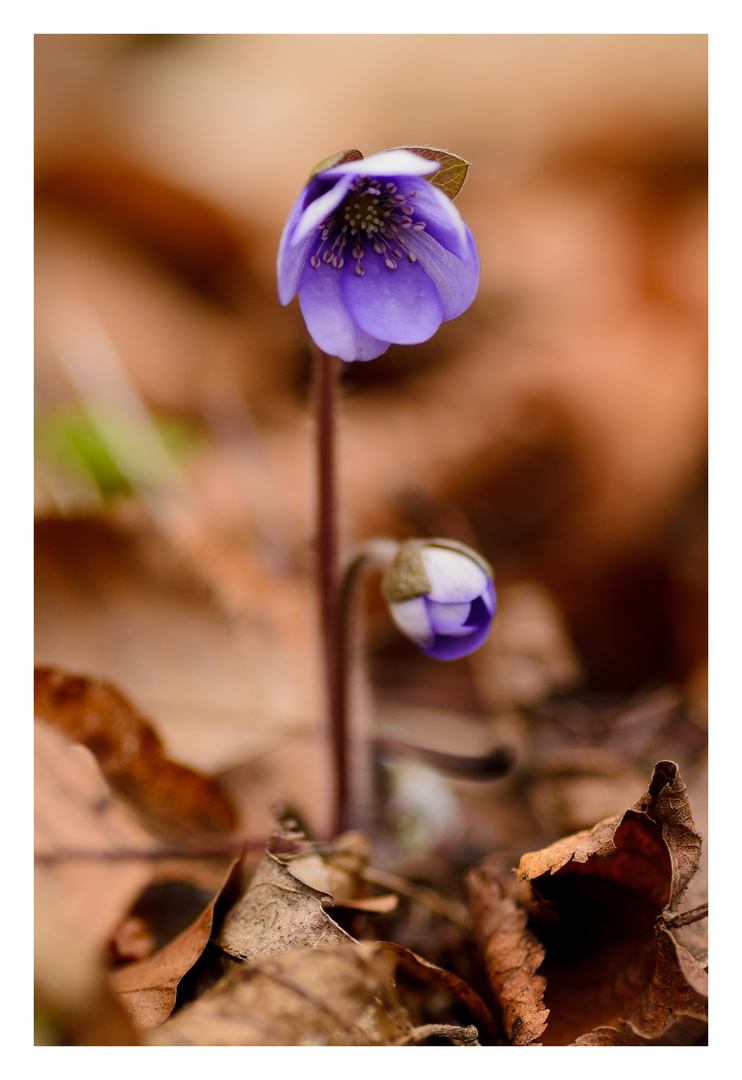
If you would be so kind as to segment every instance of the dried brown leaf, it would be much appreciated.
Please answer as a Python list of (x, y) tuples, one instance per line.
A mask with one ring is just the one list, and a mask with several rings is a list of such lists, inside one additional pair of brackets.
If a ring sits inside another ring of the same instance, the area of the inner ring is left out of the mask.
[[(365, 876), (368, 862), (368, 840), (365, 834), (360, 832), (348, 832), (335, 837), (331, 845), (302, 843), (299, 854), (291, 856), (286, 860), (294, 876), (321, 892), (331, 895), (336, 906), (369, 913), (386, 914), (393, 912), (398, 907), (398, 897), (392, 893), (374, 896), (368, 896), (368, 884)], [(272, 854), (279, 854), (278, 850), (268, 847)]]
[(160, 740), (151, 727), (115, 688), (104, 682), (71, 675), (55, 669), (38, 667), (35, 671), (35, 714), (87, 747), (93, 752), (106, 779), (118, 794), (127, 799), (153, 828), (167, 835), (192, 835), (194, 831), (230, 830), (235, 820), (229, 800), (213, 781), (171, 761), (165, 756)]
[(507, 878), (499, 864), (491, 865), (486, 863), (471, 871), (467, 878), (472, 922), (476, 939), (480, 945), (489, 982), (502, 1014), (502, 1024), (511, 1045), (527, 1045), (536, 1043), (546, 1027), (548, 1011), (542, 1001), (546, 983), (544, 977), (536, 974), (545, 956), (544, 947), (527, 927), (527, 912), (515, 902), (512, 880)]
[(354, 831), (337, 835), (330, 845), (303, 843), (298, 854), (286, 858), (292, 874), (321, 892), (331, 895), (336, 904), (365, 899), (368, 891), (363, 875), (368, 863), (368, 840), (364, 832)]
[(621, 1021), (614, 1027), (603, 1027), (577, 1039), (574, 1045), (583, 1046), (682, 1046), (705, 1044), (707, 1036), (707, 1025), (705, 1021), (683, 1016), (674, 1023), (658, 1038), (652, 1039), (640, 1035), (631, 1024)]
[[(314, 631), (314, 607), (305, 569), (289, 574), (280, 547), (289, 528), (256, 547), (249, 536), (262, 533), (263, 525), (253, 521), (247, 535), (210, 505), (168, 500), (173, 517), (155, 527), (147, 514), (128, 503), (97, 518), (53, 518), (35, 523), (36, 656), (38, 665), (97, 675), (133, 699), (144, 716), (156, 718), (157, 731), (174, 760), (210, 775), (220, 773), (219, 782), (253, 836), (267, 836), (275, 821), (269, 809), (277, 801), (303, 808), (305, 821), (315, 834), (327, 835), (331, 804), (323, 740), (317, 737), (318, 681), (306, 643)], [(204, 487), (221, 492), (226, 464), (218, 457), (205, 468)], [(219, 496), (221, 510), (245, 505), (231, 490)], [(281, 483), (270, 484), (263, 474), (263, 482), (282, 498)], [(242, 458), (231, 466), (241, 476), (245, 467)], [(252, 515), (258, 501), (251, 496), (249, 506)]]
[[(286, 839), (277, 836), (253, 877), (244, 898), (227, 914), (216, 941), (225, 952), (247, 962), (253, 969), (265, 972), (266, 957), (288, 955), (299, 957), (310, 947), (316, 956), (331, 951), (339, 956), (336, 962), (341, 971), (339, 987), (327, 992), (325, 1000), (331, 1018), (335, 1011), (337, 997), (348, 974), (355, 970), (357, 942), (336, 924), (324, 909), (334, 901), (330, 893), (314, 886), (335, 880), (342, 894), (363, 887), (360, 876), (366, 861), (366, 840), (363, 834), (348, 834), (337, 838), (332, 844), (298, 843), (298, 854), (281, 857), (274, 852)], [(393, 964), (438, 997), (442, 992), (467, 1009), (480, 1028), (492, 1034), (495, 1028), (487, 1006), (463, 980), (391, 942), (376, 942), (377, 955), (390, 954)], [(402, 1027), (393, 1034), (396, 1041), (420, 1042), (430, 1038), (447, 1038), (455, 1044), (470, 1045), (478, 1033), (443, 1024), (425, 1031), (412, 1028), (407, 1018), (403, 1023), (395, 1011), (395, 1023)], [(339, 903), (365, 910), (378, 910), (373, 898), (365, 900), (342, 899)], [(359, 1038), (351, 1031), (332, 1034), (331, 1039), (354, 1046)], [(312, 1037), (310, 1021), (304, 1040), (323, 1040), (326, 1018), (322, 1019)], [(272, 1031), (281, 1018), (262, 1016), (261, 1021)], [(296, 1036), (290, 1031), (280, 1039), (291, 1045)], [(343, 946), (349, 956), (341, 957), (336, 946)], [(224, 985), (231, 987), (234, 976), (227, 976)], [(299, 875), (306, 874), (315, 884), (310, 884)], [(381, 897), (383, 910), (387, 909), (387, 898)], [(259, 1035), (247, 1034), (243, 1037), (259, 1039)], [(371, 1012), (376, 1006), (369, 1000)]]
[(34, 1009), (35, 1045), (137, 1045), (139, 1040), (132, 1023), (107, 989), (99, 942), (91, 938), (74, 913), (68, 909), (65, 895), (55, 887), (55, 882), (45, 873), (37, 874), (34, 886), (35, 937), (34, 942)]
[(244, 896), (226, 916), (216, 940), (218, 945), (227, 953), (247, 962), (254, 962), (260, 958), (303, 948), (353, 943), (354, 939), (332, 920), (324, 909), (333, 903), (332, 896), (309, 885), (293, 874), (286, 862), (271, 854), (266, 854), (251, 880)]
[(476, 1022), (480, 1033), (493, 1037), (496, 1033), (496, 1025), (488, 1007), (479, 995), (465, 981), (454, 974), (430, 962), (408, 949), (393, 942), (379, 942), (383, 947), (395, 955), (397, 962), (397, 970), (405, 973), (432, 990), (449, 994), (461, 1005), (465, 1007)]
[[(157, 852), (159, 845), (141, 826), (131, 812), (112, 795), (92, 754), (44, 722), (37, 720), (35, 726), (35, 851), (37, 876), (58, 893), (66, 908), (89, 939), (101, 948), (121, 919), (133, 899), (153, 875), (153, 867), (146, 856)], [(145, 857), (119, 859), (118, 854), (141, 850)]]
[(393, 983), (395, 956), (378, 944), (350, 943), (322, 949), (306, 948), (264, 958), (252, 966), (240, 966), (211, 991), (157, 1028), (147, 1039), (151, 1045), (391, 1045), (410, 1034), (411, 1026), (398, 1002)]
[[(660, 1040), (680, 1021), (704, 1022), (707, 1011), (707, 976), (691, 954), (680, 945), (667, 925), (698, 866), (702, 841), (694, 828), (685, 787), (674, 762), (658, 762), (644, 796), (622, 816), (561, 840), (542, 851), (523, 855), (515, 877), (529, 886), (529, 895), (508, 906), (504, 896), (513, 890), (512, 879), (498, 867), (484, 865), (470, 875), (469, 883), (475, 927), (494, 992), (508, 1020), (505, 1025), (511, 1041), (521, 1038), (519, 1024), (531, 1022), (540, 1005), (544, 1043), (570, 1044), (593, 1031), (628, 1023), (641, 1039)], [(530, 945), (540, 950), (541, 960), (525, 969), (526, 975), (539, 971), (522, 1002), (503, 978), (503, 924), (494, 913), (500, 908), (506, 910), (517, 927), (512, 953), (528, 955)]]
[(109, 977), (109, 986), (126, 1012), (138, 1028), (154, 1027), (163, 1022), (170, 1014), (175, 1004), (178, 985), (183, 977), (193, 966), (202, 954), (210, 938), (217, 902), (236, 880), (240, 860), (236, 859), (232, 863), (219, 889), (199, 917), (187, 928), (155, 954), (143, 960), (129, 964), (112, 972)]
[(143, 829), (131, 813), (111, 793), (92, 754), (41, 720), (35, 722), (35, 976), (39, 1000), (73, 1041), (135, 1042), (129, 1023), (105, 990), (101, 960), (107, 940), (141, 889), (150, 881), (154, 864), (145, 858), (117, 858), (131, 849), (154, 854), (159, 846)]
[(156, 941), (152, 928), (144, 919), (134, 914), (128, 914), (122, 921), (113, 933), (109, 942), (109, 947), (112, 959), (118, 961), (133, 961), (142, 959), (154, 953), (156, 948)]
[(338, 900), (338, 906), (357, 911), (375, 914), (389, 914), (393, 912), (397, 909), (399, 903), (398, 898), (395, 894), (386, 894), (382, 895), (353, 900)]
[(541, 851), (527, 853), (521, 859), (516, 875), (518, 881), (532, 881), (545, 875), (553, 876), (571, 863), (571, 872), (576, 873), (592, 859), (591, 872), (640, 888), (641, 892), (653, 903), (674, 912), (690, 881), (698, 869), (701, 851), (701, 838), (695, 831), (685, 787), (675, 763), (663, 761), (657, 764), (647, 790), (640, 800), (620, 817), (599, 823), (591, 829), (563, 838)]

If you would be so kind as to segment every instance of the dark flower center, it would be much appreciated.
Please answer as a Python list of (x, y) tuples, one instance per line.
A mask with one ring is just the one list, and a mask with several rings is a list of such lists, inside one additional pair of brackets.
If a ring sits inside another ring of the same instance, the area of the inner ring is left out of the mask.
[(367, 178), (358, 178), (341, 205), (319, 225), (320, 241), (309, 261), (317, 269), (323, 262), (341, 270), (345, 263), (348, 245), (352, 243), (349, 254), (355, 261), (354, 272), (361, 276), (365, 273), (360, 261), (364, 258), (366, 245), (370, 245), (374, 252), (383, 258), (390, 271), (396, 269), (399, 261), (405, 258), (412, 264), (417, 258), (408, 248), (405, 234), (407, 230), (425, 230), (425, 221), (413, 218), (413, 206), (409, 204), (415, 199), (415, 192), (401, 194), (393, 182)]

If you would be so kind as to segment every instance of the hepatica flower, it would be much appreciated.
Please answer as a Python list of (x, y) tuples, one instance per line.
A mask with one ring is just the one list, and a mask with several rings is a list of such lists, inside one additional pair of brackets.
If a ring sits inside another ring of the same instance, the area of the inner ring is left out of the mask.
[(382, 588), (391, 617), (399, 629), (416, 643), (422, 651), (437, 659), (450, 660), (462, 657), (476, 650), (488, 636), (496, 607), (492, 570), (484, 559), (469, 547), (451, 540), (409, 540), (402, 545), (383, 579)]
[(467, 163), (445, 152), (423, 148), (387, 150), (365, 158), (357, 151), (347, 151), (324, 162), (315, 170), (293, 208), (282, 236), (278, 258), (279, 299), (284, 306), (297, 294), (309, 333), (320, 350), (346, 361), (374, 359), (386, 351), (391, 343), (414, 344), (429, 339), (442, 323), (460, 315), (472, 304), (479, 282), (479, 258), (473, 238), (452, 203), (465, 178)]

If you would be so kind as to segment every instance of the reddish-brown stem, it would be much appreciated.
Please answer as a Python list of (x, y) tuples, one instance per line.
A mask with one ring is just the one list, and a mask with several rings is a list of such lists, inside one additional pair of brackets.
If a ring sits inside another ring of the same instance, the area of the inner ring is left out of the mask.
[(366, 542), (347, 564), (341, 576), (338, 597), (337, 624), (337, 688), (338, 724), (343, 733), (346, 761), (345, 772), (349, 780), (348, 800), (342, 820), (343, 828), (369, 827), (373, 816), (372, 737), (359, 723), (352, 724), (351, 697), (351, 683), (355, 663), (359, 663), (360, 651), (358, 633), (357, 607), (361, 582), (365, 572), (371, 567), (384, 568), (390, 564), (400, 545), (392, 540), (377, 538)]
[(389, 540), (371, 540), (359, 551), (342, 574), (339, 555), (339, 523), (337, 489), (337, 422), (339, 391), (339, 361), (315, 348), (315, 404), (317, 431), (318, 525), (318, 576), (323, 652), (323, 679), (331, 754), (334, 795), (332, 821), (335, 835), (358, 824), (359, 804), (367, 794), (360, 773), (356, 778), (359, 788), (354, 801), (350, 746), (349, 702), (350, 674), (354, 646), (352, 621), (357, 590), (364, 570), (370, 565), (384, 566), (392, 560), (399, 544)]
[(344, 713), (344, 697), (340, 657), (342, 648), (338, 615), (339, 593), (339, 568), (336, 453), (337, 412), (339, 379), (338, 360), (324, 353), (314, 346), (315, 405), (317, 430), (318, 524), (318, 575), (323, 652), (324, 684), (334, 784), (333, 824), (336, 833), (347, 827), (349, 792), (347, 729)]

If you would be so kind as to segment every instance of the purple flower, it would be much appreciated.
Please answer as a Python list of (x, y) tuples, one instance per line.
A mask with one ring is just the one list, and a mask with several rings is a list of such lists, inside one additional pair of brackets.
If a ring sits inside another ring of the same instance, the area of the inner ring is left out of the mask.
[(409, 540), (401, 546), (381, 585), (390, 614), (397, 627), (426, 653), (436, 659), (451, 660), (467, 655), (477, 649), (487, 637), (497, 607), (492, 570), (483, 558), (467, 546), (450, 540)]
[(339, 156), (341, 162), (314, 173), (293, 208), (281, 238), (278, 259), (278, 285), (280, 302), (287, 305), (297, 293), (309, 334), (320, 349), (345, 361), (370, 360), (384, 353), (390, 344), (415, 344), (429, 339), (443, 322), (461, 315), (473, 301), (479, 283), (479, 258), (473, 237), (444, 191), (448, 185), (437, 178), (432, 183), (424, 177), (452, 172), (440, 163), (457, 162), (463, 169), (461, 179), (450, 185), (455, 195), (466, 171), (466, 163), (440, 151), (429, 152), (435, 159), (404, 149), (393, 149), (364, 158), (355, 150)]

